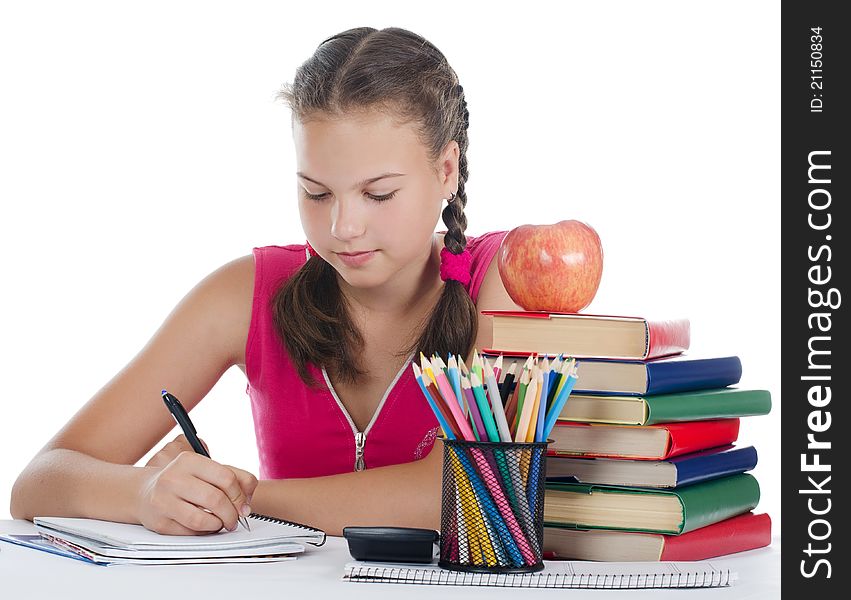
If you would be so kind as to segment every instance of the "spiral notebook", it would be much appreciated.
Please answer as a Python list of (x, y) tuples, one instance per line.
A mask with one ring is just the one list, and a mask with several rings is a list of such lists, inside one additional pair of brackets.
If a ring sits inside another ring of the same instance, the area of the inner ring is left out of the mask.
[(736, 580), (737, 574), (729, 569), (717, 567), (710, 562), (624, 563), (571, 562), (567, 561), (545, 561), (545, 569), (536, 573), (477, 573), (446, 570), (434, 565), (420, 565), (416, 566), (388, 563), (374, 563), (357, 561), (348, 563), (345, 567), (343, 581), (363, 583), (400, 583), (430, 585), (449, 585), (483, 587), (607, 589), (694, 588), (726, 587)]
[(319, 546), (325, 543), (325, 532), (315, 528), (252, 512), (248, 519), (252, 530), (248, 531), (240, 527), (232, 532), (224, 530), (212, 534), (181, 536), (159, 534), (139, 525), (91, 519), (59, 517), (35, 517), (33, 521), (39, 534), (53, 544), (74, 552), (93, 562), (109, 564), (127, 562), (154, 564), (193, 562), (256, 562), (283, 559), (304, 552), (304, 544)]

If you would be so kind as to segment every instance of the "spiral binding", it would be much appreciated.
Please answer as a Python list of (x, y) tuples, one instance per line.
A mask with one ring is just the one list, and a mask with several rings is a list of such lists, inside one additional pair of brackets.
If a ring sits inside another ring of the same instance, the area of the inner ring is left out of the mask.
[(325, 532), (314, 527), (291, 521), (286, 520), (263, 514), (251, 512), (248, 517), (254, 519), (262, 521), (285, 525), (306, 530), (308, 531), (322, 534), (322, 539), (321, 543), (305, 542), (318, 547), (324, 545), (326, 538)]
[(428, 585), (454, 585), (483, 587), (606, 589), (698, 588), (729, 586), (736, 577), (730, 569), (695, 572), (661, 574), (655, 573), (640, 573), (603, 575), (582, 573), (566, 574), (544, 573), (518, 574), (474, 573), (427, 569), (409, 569), (360, 566), (347, 569), (343, 579), (350, 582), (401, 583)]

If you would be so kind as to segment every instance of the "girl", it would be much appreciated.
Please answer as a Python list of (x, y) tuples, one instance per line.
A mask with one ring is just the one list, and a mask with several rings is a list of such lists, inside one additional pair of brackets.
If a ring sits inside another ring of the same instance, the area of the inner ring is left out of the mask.
[[(480, 309), (517, 309), (502, 285), (494, 258), (505, 231), (466, 238), (467, 112), (462, 86), (441, 52), (422, 37), (401, 28), (356, 28), (326, 39), (279, 95), (290, 105), (298, 166), (299, 213), (308, 244), (262, 247), (215, 270), (186, 295), (145, 347), (54, 436), (19, 476), (12, 491), (11, 512), (16, 519), (51, 514), (138, 523), (164, 534), (199, 534), (237, 526), (237, 515), (253, 511), (313, 525), (337, 536), (346, 525), (375, 524), (438, 528), (442, 452), (432, 452), (438, 425), (413, 377), (410, 361), (420, 353), (471, 357), (471, 349), (490, 346), (490, 327)], [(165, 387), (191, 410), (231, 365), (238, 365), (247, 376), (260, 460), (260, 481), (248, 472), (193, 453), (183, 435), (166, 445), (143, 467), (133, 466), (175, 425), (158, 393)], [(447, 231), (433, 233), (441, 214)]]

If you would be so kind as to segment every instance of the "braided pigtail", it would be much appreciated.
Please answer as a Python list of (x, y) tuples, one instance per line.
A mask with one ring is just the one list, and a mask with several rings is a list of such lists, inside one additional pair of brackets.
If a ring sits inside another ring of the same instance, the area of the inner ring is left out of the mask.
[[(475, 305), (465, 286), (469, 279), (469, 272), (466, 281), (444, 276), (445, 258), (440, 267), (445, 280), (443, 290), (415, 345), (408, 349), (408, 353), (414, 351), (417, 355), (420, 351), (428, 357), (435, 353), (444, 356), (449, 352), (466, 358), (470, 354), (478, 332), (478, 313)], [(442, 211), (442, 219), (447, 228), (444, 238), (445, 250), (454, 255), (462, 255), (466, 250), (467, 240), (465, 234), (467, 220), (464, 211), (467, 201), (465, 185), (468, 175), (467, 149), (469, 144), (467, 130), (470, 121), (462, 85), (454, 85), (452, 96), (457, 117), (458, 131), (454, 137), (460, 147), (458, 191)]]

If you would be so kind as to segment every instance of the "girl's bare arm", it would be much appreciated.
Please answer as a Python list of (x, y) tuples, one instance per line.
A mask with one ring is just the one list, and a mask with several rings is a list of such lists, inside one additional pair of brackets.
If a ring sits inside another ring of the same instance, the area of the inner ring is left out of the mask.
[(256, 512), (318, 527), (331, 535), (341, 535), (344, 526), (368, 525), (401, 526), (439, 529), (441, 484), (442, 442), (436, 441), (432, 451), (423, 459), (409, 463), (323, 477), (281, 480), (260, 480), (251, 507)]
[[(14, 517), (31, 519), (35, 515), (77, 516), (140, 523), (140, 498), (156, 468), (132, 466), (173, 428), (174, 421), (162, 402), (159, 391), (164, 388), (174, 393), (189, 410), (203, 398), (226, 370), (237, 362), (245, 342), (251, 311), (254, 271), (253, 256), (246, 256), (221, 267), (195, 286), (175, 308), (148, 343), (131, 362), (89, 400), (63, 428), (38, 453), (17, 479), (12, 490), (10, 511)], [(249, 474), (228, 469), (216, 463), (201, 466), (195, 457), (184, 458), (189, 471), (202, 469), (194, 476), (219, 481), (223, 487), (230, 486), (230, 498), (237, 500), (241, 488), (252, 486)], [(203, 486), (199, 482), (194, 493), (206, 495), (204, 502), (219, 502), (211, 485)], [(201, 516), (195, 516), (197, 526), (213, 528), (217, 522)], [(235, 509), (222, 506), (213, 510), (230, 521)]]

